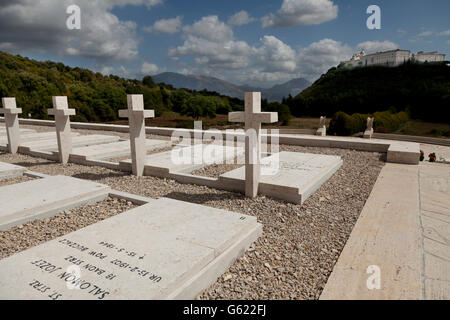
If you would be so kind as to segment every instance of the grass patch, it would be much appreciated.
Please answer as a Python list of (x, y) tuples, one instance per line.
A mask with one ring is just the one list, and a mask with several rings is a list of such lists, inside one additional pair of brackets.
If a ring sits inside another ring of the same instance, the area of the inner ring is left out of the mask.
[(419, 136), (424, 136), (442, 138), (450, 138), (450, 124), (438, 123), (434, 123), (426, 122), (418, 120), (410, 120), (402, 127), (394, 133), (397, 134), (401, 134)]
[[(450, 124), (433, 123), (416, 120), (410, 120), (398, 130), (392, 133), (399, 134), (435, 137), (441, 137), (450, 138)], [(178, 128), (185, 128), (192, 129), (194, 125), (194, 118), (186, 116), (173, 112), (168, 112), (158, 117), (145, 120), (147, 126)], [(288, 126), (284, 126), (269, 124), (263, 124), (263, 128), (303, 129), (317, 129), (319, 124), (319, 118), (309, 117), (292, 117)], [(203, 129), (208, 129), (213, 128), (222, 129), (239, 128), (241, 124), (228, 123), (228, 115), (218, 115), (214, 118), (200, 117), (199, 120), (203, 121)], [(120, 120), (109, 123), (128, 125), (127, 120)], [(328, 127), (332, 118), (327, 118), (326, 122)]]

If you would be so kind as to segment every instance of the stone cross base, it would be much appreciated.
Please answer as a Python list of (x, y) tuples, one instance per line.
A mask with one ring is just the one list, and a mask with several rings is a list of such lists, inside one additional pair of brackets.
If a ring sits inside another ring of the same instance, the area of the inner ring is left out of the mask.
[(16, 102), (15, 98), (2, 98), (3, 108), (0, 108), (0, 114), (4, 114), (5, 120), (5, 124), (7, 133), (8, 141), (8, 151), (13, 154), (17, 153), (20, 142), (20, 131), (18, 117), (19, 114), (22, 113), (22, 109), (16, 107)]
[(325, 126), (320, 128), (316, 131), (316, 136), (326, 136), (326, 128)]
[(367, 139), (371, 139), (374, 132), (372, 128), (371, 130), (366, 130), (364, 133), (363, 138)]

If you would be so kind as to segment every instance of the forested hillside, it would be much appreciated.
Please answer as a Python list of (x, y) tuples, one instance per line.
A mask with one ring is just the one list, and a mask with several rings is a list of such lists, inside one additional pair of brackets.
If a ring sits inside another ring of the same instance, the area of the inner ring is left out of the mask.
[(71, 118), (75, 121), (104, 122), (118, 120), (118, 110), (126, 108), (126, 94), (144, 94), (145, 109), (155, 109), (157, 117), (167, 111), (172, 111), (195, 118), (208, 116), (213, 118), (217, 113), (225, 114), (232, 110), (242, 110), (244, 104), (242, 100), (224, 96), (215, 92), (175, 89), (169, 85), (160, 84), (156, 85), (150, 76), (145, 77), (142, 81), (121, 78), (113, 75), (107, 76), (86, 69), (69, 67), (63, 64), (49, 61), (41, 62), (22, 57), (0, 52), (0, 97), (16, 97), (18, 107), (23, 109), (22, 117), (48, 119), (46, 108), (52, 108), (52, 96), (62, 95), (68, 97), (70, 107), (77, 109), (77, 115)]
[(341, 111), (351, 114), (356, 113), (364, 113), (369, 114), (379, 111), (390, 110), (394, 112), (407, 111), (412, 118), (430, 121), (450, 123), (450, 118), (442, 115), (447, 113), (450, 106), (450, 67), (443, 63), (421, 64), (409, 63), (393, 68), (379, 66), (353, 69), (332, 68), (311, 86), (295, 97), (287, 99), (286, 103), (294, 116), (311, 116), (318, 117), (322, 115), (333, 116), (336, 112)]

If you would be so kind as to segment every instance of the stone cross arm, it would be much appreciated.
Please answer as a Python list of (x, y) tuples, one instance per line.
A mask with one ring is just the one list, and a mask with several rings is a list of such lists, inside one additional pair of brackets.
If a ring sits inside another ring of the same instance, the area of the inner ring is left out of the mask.
[(16, 103), (15, 98), (2, 98), (2, 100), (3, 108), (0, 108), (0, 114), (18, 114), (22, 113), (22, 109), (16, 107)]
[(251, 114), (251, 119), (246, 119), (246, 113), (244, 112), (230, 112), (229, 115), (229, 121), (232, 122), (244, 122), (247, 120), (263, 123), (273, 123), (278, 121), (278, 113), (276, 112), (265, 112), (255, 113)]
[(154, 110), (137, 110), (121, 109), (123, 110), (119, 110), (119, 117), (123, 118), (127, 118), (131, 116), (141, 116), (141, 115), (145, 118), (151, 118), (155, 117), (155, 115)]
[(22, 108), (0, 108), (0, 114), (21, 114), (22, 112)]
[(54, 96), (52, 97), (53, 105), (53, 109), (47, 109), (48, 115), (59, 116), (69, 116), (77, 114), (75, 109), (69, 109), (68, 107), (68, 103), (67, 96)]
[(57, 109), (51, 108), (53, 109), (48, 109), (48, 115), (52, 115), (57, 116), (55, 115), (62, 116), (71, 116), (76, 114), (76, 110), (74, 109)]

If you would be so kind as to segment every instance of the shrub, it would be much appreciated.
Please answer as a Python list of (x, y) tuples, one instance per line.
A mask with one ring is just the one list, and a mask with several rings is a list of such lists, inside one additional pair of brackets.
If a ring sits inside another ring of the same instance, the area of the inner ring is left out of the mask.
[(349, 115), (344, 112), (339, 112), (335, 113), (331, 120), (328, 133), (342, 136), (346, 136), (365, 131), (366, 129), (368, 117), (374, 117), (374, 131), (379, 132), (388, 133), (396, 130), (403, 124), (409, 120), (408, 114), (405, 112), (401, 112), (394, 114), (390, 111), (386, 111), (382, 112), (377, 112), (373, 114), (361, 114), (357, 113)]

